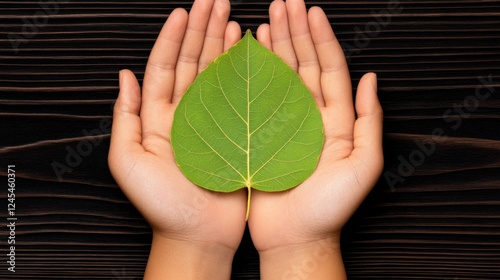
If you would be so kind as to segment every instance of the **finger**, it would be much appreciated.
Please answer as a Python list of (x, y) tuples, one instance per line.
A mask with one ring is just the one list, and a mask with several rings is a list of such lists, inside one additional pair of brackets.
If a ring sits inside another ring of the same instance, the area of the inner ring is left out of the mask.
[(214, 3), (209, 21), (203, 46), (198, 65), (198, 73), (204, 69), (216, 58), (223, 52), (224, 44), (224, 38), (226, 30), (228, 23), (228, 19), (230, 11), (230, 5), (229, 0), (216, 0)]
[(229, 21), (227, 25), (225, 33), (224, 42), (224, 51), (226, 51), (235, 44), (241, 39), (241, 28), (240, 26), (237, 22), (233, 21)]
[(383, 111), (377, 96), (377, 79), (375, 73), (370, 73), (364, 75), (360, 81), (358, 86), (356, 98), (356, 105), (357, 119), (355, 123), (354, 134), (354, 149), (350, 157), (357, 170), (363, 175), (361, 180), (365, 180), (361, 185), (373, 186), (376, 182), (383, 168), (382, 135), (383, 137)]
[(330, 132), (330, 137), (352, 141), (353, 135), (353, 130), (355, 118), (354, 107), (352, 99), (352, 90), (349, 72), (343, 51), (334, 34), (328, 19), (322, 9), (317, 7), (312, 7), (309, 12), (309, 20), (311, 33), (321, 69), (321, 78), (322, 94), (325, 101), (326, 108), (331, 114), (330, 118), (336, 121), (334, 126), (330, 127), (326, 133)]
[(268, 24), (262, 24), (258, 27), (257, 31), (256, 36), (257, 34), (257, 40), (264, 46), (271, 51), (273, 51), (271, 38), (270, 29), (270, 25)]
[(166, 128), (168, 125), (168, 121), (165, 115), (167, 108), (171, 102), (175, 79), (175, 69), (179, 52), (187, 22), (187, 14), (185, 10), (181, 9), (176, 9), (170, 15), (162, 29), (151, 52), (146, 68), (143, 85), (142, 100), (142, 104), (140, 112), (144, 138), (153, 137), (169, 138), (169, 132)]
[(143, 105), (148, 107), (152, 104), (162, 103), (171, 101), (175, 77), (175, 69), (179, 52), (184, 36), (184, 32), (186, 28), (188, 16), (186, 11), (182, 9), (176, 9), (171, 13), (159, 34), (151, 52), (147, 63), (143, 86), (144, 96)]
[(185, 91), (194, 80), (198, 73), (198, 64), (204, 43), (206, 32), (214, 2), (214, 0), (196, 0), (193, 5), (189, 14), (189, 18), (186, 31), (177, 62), (176, 73), (181, 73), (176, 76), (172, 101), (174, 104), (178, 102)]
[(296, 71), (298, 71), (298, 67), (297, 60), (290, 33), (289, 26), (289, 21), (286, 7), (285, 3), (281, 0), (275, 0), (270, 6), (269, 10), (270, 22), (270, 32), (272, 44), (272, 50), (286, 62), (290, 67)]
[(139, 116), (141, 101), (141, 96), (139, 84), (133, 73), (128, 70), (122, 70), (120, 73), (120, 92), (117, 100), (114, 106), (111, 139), (108, 160), (111, 171), (114, 177), (121, 186), (120, 181), (124, 179), (122, 175), (127, 174), (126, 170), (130, 170), (133, 166), (135, 157), (144, 150), (141, 144), (142, 139), (141, 132), (141, 120)]
[(312, 93), (319, 107), (320, 106), (324, 106), (324, 100), (322, 95), (320, 79), (320, 67), (309, 28), (308, 16), (305, 4), (303, 0), (287, 0), (286, 3), (290, 32), (294, 48), (298, 63), (298, 72), (302, 79)]
[(317, 7), (312, 7), (309, 12), (309, 21), (311, 33), (321, 68), (323, 79), (326, 82), (330, 81), (330, 83), (324, 83), (323, 94), (327, 107), (328, 106), (340, 103), (345, 104), (352, 104), (352, 88), (348, 68), (343, 51), (337, 39), (325, 14), (321, 8)]

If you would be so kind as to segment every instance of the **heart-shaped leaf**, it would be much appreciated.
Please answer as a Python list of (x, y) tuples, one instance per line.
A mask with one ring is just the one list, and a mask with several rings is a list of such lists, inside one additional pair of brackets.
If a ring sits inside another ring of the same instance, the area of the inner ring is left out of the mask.
[(299, 75), (277, 56), (259, 43), (249, 31), (238, 43), (220, 56), (200, 73), (184, 95), (175, 112), (171, 135), (171, 142), (177, 164), (185, 176), (194, 183), (209, 190), (221, 192), (231, 192), (243, 188), (248, 188), (249, 205), (251, 188), (263, 191), (283, 191), (298, 185), (310, 176), (315, 170), (324, 143), (323, 126), (321, 115), (311, 94), (301, 80)]

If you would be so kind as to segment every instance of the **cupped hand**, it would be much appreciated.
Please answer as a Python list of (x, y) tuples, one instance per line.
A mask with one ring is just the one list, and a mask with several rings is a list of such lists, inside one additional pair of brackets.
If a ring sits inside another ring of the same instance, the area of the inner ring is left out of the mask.
[(355, 104), (353, 104), (351, 81), (343, 52), (322, 9), (314, 7), (307, 11), (303, 0), (275, 0), (270, 6), (270, 24), (261, 25), (257, 31), (258, 40), (278, 55), (299, 73), (303, 81), (309, 88), (321, 111), (325, 132), (325, 143), (317, 169), (310, 178), (297, 187), (285, 192), (269, 193), (255, 191), (252, 195), (252, 209), (250, 213), (249, 226), (253, 242), (259, 252), (270, 251), (284, 246), (306, 244), (318, 240), (333, 239), (337, 243), (342, 228), (364, 199), (375, 184), (383, 168), (382, 139), (382, 110), (377, 97), (377, 84), (375, 74), (371, 73), (363, 76), (358, 85)]
[(229, 194), (211, 192), (194, 185), (184, 177), (175, 162), (170, 142), (170, 132), (174, 111), (182, 95), (198, 74), (202, 70), (212, 61), (241, 38), (241, 30), (237, 23), (228, 21), (230, 6), (229, 0), (196, 0), (189, 14), (183, 9), (177, 9), (172, 12), (162, 29), (151, 52), (145, 72), (142, 91), (133, 73), (127, 70), (120, 71), (120, 92), (115, 106), (109, 158), (110, 169), (119, 186), (152, 227), (153, 234), (168, 240), (183, 241), (191, 245), (221, 246), (235, 251), (240, 243), (245, 228), (246, 194), (244, 190)]

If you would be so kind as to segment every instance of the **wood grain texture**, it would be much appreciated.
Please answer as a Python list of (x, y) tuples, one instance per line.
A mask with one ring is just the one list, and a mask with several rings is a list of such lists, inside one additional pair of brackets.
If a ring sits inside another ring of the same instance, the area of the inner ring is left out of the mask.
[[(375, 71), (379, 78), (379, 94), (385, 113), (385, 175), (400, 176), (400, 181), (391, 184), (383, 177), (343, 232), (342, 248), (349, 279), (500, 279), (500, 1), (432, 1), (426, 0), (366, 1), (308, 1), (308, 5), (321, 5), (326, 11), (339, 39), (346, 47), (352, 79), (355, 85), (364, 72)], [(32, 31), (26, 24), (44, 11), (38, 1), (0, 1), (0, 175), (5, 183), (7, 164), (16, 164), (17, 186), (16, 274), (8, 273), (6, 261), (6, 226), (1, 226), (0, 279), (141, 279), (147, 259), (151, 239), (149, 226), (117, 187), (109, 173), (106, 160), (110, 136), (99, 125), (111, 119), (111, 105), (117, 94), (117, 72), (128, 67), (141, 79), (149, 52), (164, 21), (174, 7), (189, 7), (192, 1), (59, 1)], [(254, 31), (259, 23), (266, 22), (269, 1), (234, 1), (232, 18)], [(247, 232), (235, 259), (232, 279), (258, 279), (258, 257)], [(85, 141), (92, 144), (92, 151), (59, 180), (51, 166), (54, 162), (65, 163), (69, 151)], [(432, 153), (424, 154), (418, 143), (434, 146)], [(7, 204), (5, 200), (0, 206), (0, 217), (5, 221)], [(12, 46), (14, 36), (23, 40), (16, 53)], [(430, 135), (439, 128), (447, 137), (437, 139)], [(0, 188), (0, 197), (6, 200), (6, 183)], [(409, 161), (414, 168), (405, 169), (400, 164)], [(400, 8), (390, 10), (391, 3)]]

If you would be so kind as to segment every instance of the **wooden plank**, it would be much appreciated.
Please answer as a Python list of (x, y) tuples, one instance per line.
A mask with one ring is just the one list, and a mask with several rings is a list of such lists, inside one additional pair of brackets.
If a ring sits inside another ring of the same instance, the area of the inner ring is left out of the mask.
[[(500, 1), (432, 1), (428, 0), (378, 1), (308, 1), (308, 6), (319, 5), (325, 9), (348, 56), (353, 83), (357, 83), (363, 72), (376, 71), (379, 78), (380, 97), (385, 111), (385, 175), (400, 175), (400, 181), (391, 184), (383, 177), (343, 232), (342, 251), (350, 279), (500, 279), (500, 97)], [(151, 239), (149, 227), (115, 184), (109, 173), (106, 160), (110, 135), (89, 137), (83, 132), (99, 128), (99, 122), (111, 118), (111, 105), (117, 94), (117, 72), (123, 68), (131, 68), (142, 80), (145, 63), (158, 32), (173, 7), (190, 7), (190, 1), (108, 1), (52, 1), (58, 4), (45, 10), (49, 15), (32, 29), (28, 25), (37, 13), (44, 12), (38, 1), (0, 1), (0, 156), (2, 181), (6, 179), (6, 165), (15, 163), (18, 179), (16, 193), (18, 226), (16, 233), (18, 270), (14, 275), (7, 271), (6, 257), (1, 257), (0, 279), (141, 279), (147, 259)], [(268, 1), (245, 0), (233, 2), (232, 19), (240, 21), (243, 29), (256, 30), (258, 24), (267, 21)], [(247, 232), (234, 262), (233, 279), (258, 279), (258, 257)], [(58, 179), (51, 166), (54, 161), (64, 162), (68, 147), (74, 147), (83, 139), (98, 143), (74, 170)], [(436, 147), (419, 162), (417, 156), (422, 149), (415, 141)], [(439, 128), (448, 137), (442, 143), (430, 135)], [(7, 227), (1, 227), (2, 252), (6, 251)], [(413, 169), (405, 170), (402, 163), (413, 161)], [(472, 112), (458, 113), (465, 103)], [(5, 220), (8, 214), (2, 209), (0, 217)], [(6, 188), (1, 188), (2, 197), (6, 197)]]

